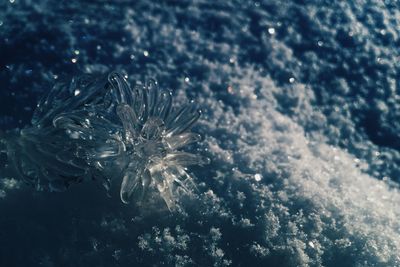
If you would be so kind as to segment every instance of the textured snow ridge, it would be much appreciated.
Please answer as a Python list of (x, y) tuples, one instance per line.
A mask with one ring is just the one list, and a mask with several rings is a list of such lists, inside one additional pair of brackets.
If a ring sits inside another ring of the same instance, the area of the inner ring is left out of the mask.
[[(210, 191), (206, 194), (213, 202), (222, 203), (230, 208), (219, 212), (234, 217), (232, 224), (236, 227), (243, 229), (247, 228), (259, 233), (258, 238), (248, 247), (252, 256), (267, 259), (278, 259), (279, 264), (292, 266), (325, 265), (333, 266), (339, 262), (347, 266), (395, 266), (399, 264), (400, 235), (398, 219), (400, 215), (399, 191), (363, 173), (365, 166), (360, 160), (338, 148), (310, 141), (305, 137), (303, 129), (290, 119), (273, 109), (268, 95), (262, 93), (256, 96), (253, 89), (247, 85), (238, 85), (242, 89), (240, 102), (247, 103), (236, 112), (220, 102), (205, 101), (214, 112), (214, 118), (204, 123), (209, 133), (208, 144), (215, 166), (226, 166), (225, 170), (217, 170), (215, 182), (219, 194)], [(274, 90), (272, 81), (261, 92)], [(226, 133), (226, 139), (220, 137), (222, 132)], [(227, 188), (228, 192), (224, 193), (222, 188)]]
[(398, 1), (205, 1), (168, 1), (155, 3), (148, 1), (120, 1), (116, 4), (91, 2), (84, 8), (77, 2), (15, 0), (0, 3), (0, 59), (0, 103), (0, 127), (6, 129), (26, 125), (38, 97), (57, 80), (82, 72), (93, 73), (117, 69), (129, 75), (128, 81), (156, 78), (162, 88), (171, 88), (178, 106), (193, 98), (204, 113), (193, 130), (205, 137), (197, 148), (212, 161), (206, 168), (190, 168), (200, 193), (193, 197), (181, 198), (182, 209), (174, 213), (159, 209), (156, 203), (140, 208), (122, 205), (117, 198), (105, 198), (103, 189), (94, 183), (83, 183), (61, 194), (31, 192), (7, 175), (0, 174), (0, 242), (0, 266), (296, 266), (400, 266), (400, 193), (398, 187), (400, 168), (399, 138), (400, 106), (398, 90), (400, 18)]

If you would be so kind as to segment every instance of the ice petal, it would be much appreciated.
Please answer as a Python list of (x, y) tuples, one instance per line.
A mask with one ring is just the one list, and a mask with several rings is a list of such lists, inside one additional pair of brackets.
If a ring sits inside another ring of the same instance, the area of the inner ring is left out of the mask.
[(172, 183), (174, 179), (173, 177), (169, 177), (168, 173), (163, 172), (162, 175), (163, 176), (162, 183), (157, 183), (157, 188), (160, 194), (167, 206), (169, 210), (174, 210), (175, 208), (175, 200), (173, 192)]
[(122, 202), (126, 204), (128, 204), (130, 201), (134, 193), (143, 190), (141, 180), (143, 174), (146, 167), (142, 164), (130, 163), (128, 167), (125, 172), (122, 182), (120, 192), (120, 197)]
[(116, 101), (120, 104), (124, 103), (125, 104), (132, 105), (133, 101), (132, 95), (132, 91), (129, 85), (124, 77), (120, 73), (116, 72), (113, 72), (108, 75), (108, 80), (113, 88), (115, 93), (116, 99)]
[(159, 94), (158, 100), (156, 106), (154, 107), (153, 116), (159, 117), (161, 119), (165, 121), (165, 120), (168, 116), (170, 113), (172, 105), (172, 97), (170, 92), (165, 90), (162, 90)]
[(153, 116), (157, 103), (158, 99), (158, 95), (159, 91), (158, 87), (155, 81), (154, 80), (151, 80), (147, 81), (146, 85), (147, 101), (149, 113), (149, 116)]
[(114, 158), (122, 155), (126, 150), (124, 143), (118, 140), (113, 139), (109, 139), (104, 142), (95, 146), (95, 147), (88, 149), (87, 154), (88, 159), (91, 161), (96, 161), (101, 159)]
[(164, 140), (164, 141), (168, 146), (171, 150), (175, 150), (185, 146), (189, 144), (197, 142), (201, 140), (201, 136), (199, 134), (188, 132), (186, 132), (178, 135), (174, 135), (169, 137), (165, 137)]
[(138, 197), (138, 201), (141, 202), (143, 202), (144, 199), (148, 190), (150, 184), (152, 180), (149, 170), (146, 169), (143, 174), (141, 178), (142, 186), (142, 191), (140, 192), (140, 196)]
[(125, 130), (125, 137), (126, 139), (131, 141), (131, 142), (139, 136), (139, 133), (135, 126), (138, 127), (139, 123), (137, 115), (131, 107), (125, 104), (121, 104), (123, 105), (118, 105), (117, 109), (117, 113), (122, 123)]
[(136, 85), (133, 91), (133, 97), (134, 101), (132, 105), (131, 106), (133, 110), (137, 116), (140, 123), (143, 123), (148, 117), (148, 105), (147, 100), (148, 102), (146, 91), (142, 86), (138, 85)]
[(210, 161), (209, 159), (200, 155), (184, 152), (180, 151), (176, 151), (168, 154), (165, 156), (164, 161), (168, 163), (170, 165), (177, 165), (185, 167), (185, 166), (196, 165), (205, 165), (209, 163)]
[(192, 101), (190, 104), (182, 108), (175, 113), (177, 114), (171, 114), (170, 117), (173, 117), (167, 122), (167, 126), (168, 130), (166, 134), (166, 136), (170, 136), (181, 133), (185, 131), (191, 127), (199, 118), (201, 114), (196, 108), (196, 107)]

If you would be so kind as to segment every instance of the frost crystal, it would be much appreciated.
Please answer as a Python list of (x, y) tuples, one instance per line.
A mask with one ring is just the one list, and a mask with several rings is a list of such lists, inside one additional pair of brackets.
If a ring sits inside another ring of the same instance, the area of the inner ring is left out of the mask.
[(141, 202), (149, 188), (154, 188), (161, 195), (169, 209), (173, 209), (180, 191), (191, 192), (195, 187), (193, 180), (185, 168), (191, 165), (202, 165), (208, 163), (208, 159), (198, 155), (180, 151), (185, 146), (200, 140), (200, 135), (190, 132), (191, 126), (199, 119), (200, 113), (195, 107), (193, 102), (179, 109), (172, 107), (172, 100), (170, 91), (159, 89), (155, 81), (150, 81), (144, 85), (138, 85), (132, 89), (120, 73), (114, 72), (102, 77), (84, 76), (73, 79), (71, 83), (59, 83), (39, 102), (32, 119), (32, 126), (21, 130), (6, 133), (0, 143), (4, 144), (8, 162), (6, 171), (13, 172), (29, 184), (34, 185), (39, 189), (63, 190), (73, 183), (79, 182), (86, 177), (102, 180), (106, 188), (110, 188), (111, 180), (122, 178), (120, 193), (121, 200), (128, 204), (134, 195)]

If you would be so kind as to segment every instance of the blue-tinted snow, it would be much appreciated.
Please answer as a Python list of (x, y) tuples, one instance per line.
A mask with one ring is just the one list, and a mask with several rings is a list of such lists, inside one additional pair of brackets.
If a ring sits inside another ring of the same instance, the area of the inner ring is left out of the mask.
[(108, 198), (100, 184), (89, 182), (75, 186), (65, 193), (34, 192), (9, 177), (2, 178), (0, 185), (0, 266), (256, 266), (261, 264), (271, 266), (400, 266), (400, 193), (396, 187), (400, 173), (400, 150), (399, 44), (400, 12), (398, 1), (161, 1), (157, 4), (144, 1), (79, 1), (74, 2), (13, 0), (0, 2), (0, 126), (3, 130), (26, 125), (39, 96), (57, 81), (82, 72), (102, 72), (115, 69), (125, 72), (131, 81), (155, 77), (161, 86), (173, 89), (176, 101), (182, 103), (188, 98), (196, 100), (203, 109), (203, 116), (196, 128), (205, 138), (199, 149), (213, 161), (209, 167), (194, 169), (201, 192), (196, 199), (183, 199), (184, 211), (178, 214), (123, 205), (116, 194)]

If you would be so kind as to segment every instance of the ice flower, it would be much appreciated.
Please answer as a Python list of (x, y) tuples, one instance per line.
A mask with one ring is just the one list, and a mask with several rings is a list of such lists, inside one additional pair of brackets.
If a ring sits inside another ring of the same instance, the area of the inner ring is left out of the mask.
[[(169, 91), (159, 89), (156, 82), (150, 81), (143, 87), (137, 87), (132, 90), (133, 94), (130, 100), (123, 101), (116, 107), (116, 111), (123, 125), (123, 140), (125, 144), (127, 165), (123, 175), (120, 193), (121, 200), (127, 204), (133, 195), (142, 199), (149, 187), (153, 186), (159, 193), (164, 200), (169, 209), (173, 209), (175, 205), (175, 200), (180, 190), (188, 192), (193, 191), (194, 183), (192, 177), (186, 172), (186, 167), (192, 165), (203, 165), (208, 163), (208, 159), (196, 154), (180, 151), (184, 146), (200, 140), (200, 135), (190, 132), (191, 126), (197, 121), (200, 115), (193, 102), (178, 109), (172, 108), (172, 97)], [(129, 88), (123, 77), (117, 74), (113, 74), (109, 77), (115, 89)]]
[(114, 71), (106, 76), (96, 77), (86, 75), (75, 78), (69, 83), (59, 83), (39, 102), (32, 119), (32, 125), (21, 130), (10, 131), (0, 138), (7, 156), (6, 173), (12, 172), (27, 183), (33, 185), (38, 189), (47, 189), (55, 191), (65, 190), (70, 184), (79, 182), (88, 177), (97, 180), (101, 180), (108, 190), (114, 180), (121, 181), (120, 196), (123, 203), (129, 203), (134, 195), (138, 201), (142, 201), (150, 188), (159, 193), (169, 209), (173, 209), (181, 192), (191, 192), (196, 187), (193, 179), (185, 168), (191, 165), (205, 165), (209, 160), (199, 155), (181, 151), (186, 146), (200, 140), (200, 136), (190, 131), (191, 126), (201, 117), (193, 102), (180, 108), (173, 107), (171, 93), (166, 90), (159, 89), (155, 81), (150, 81), (143, 85), (137, 85), (132, 89), (122, 75)]

